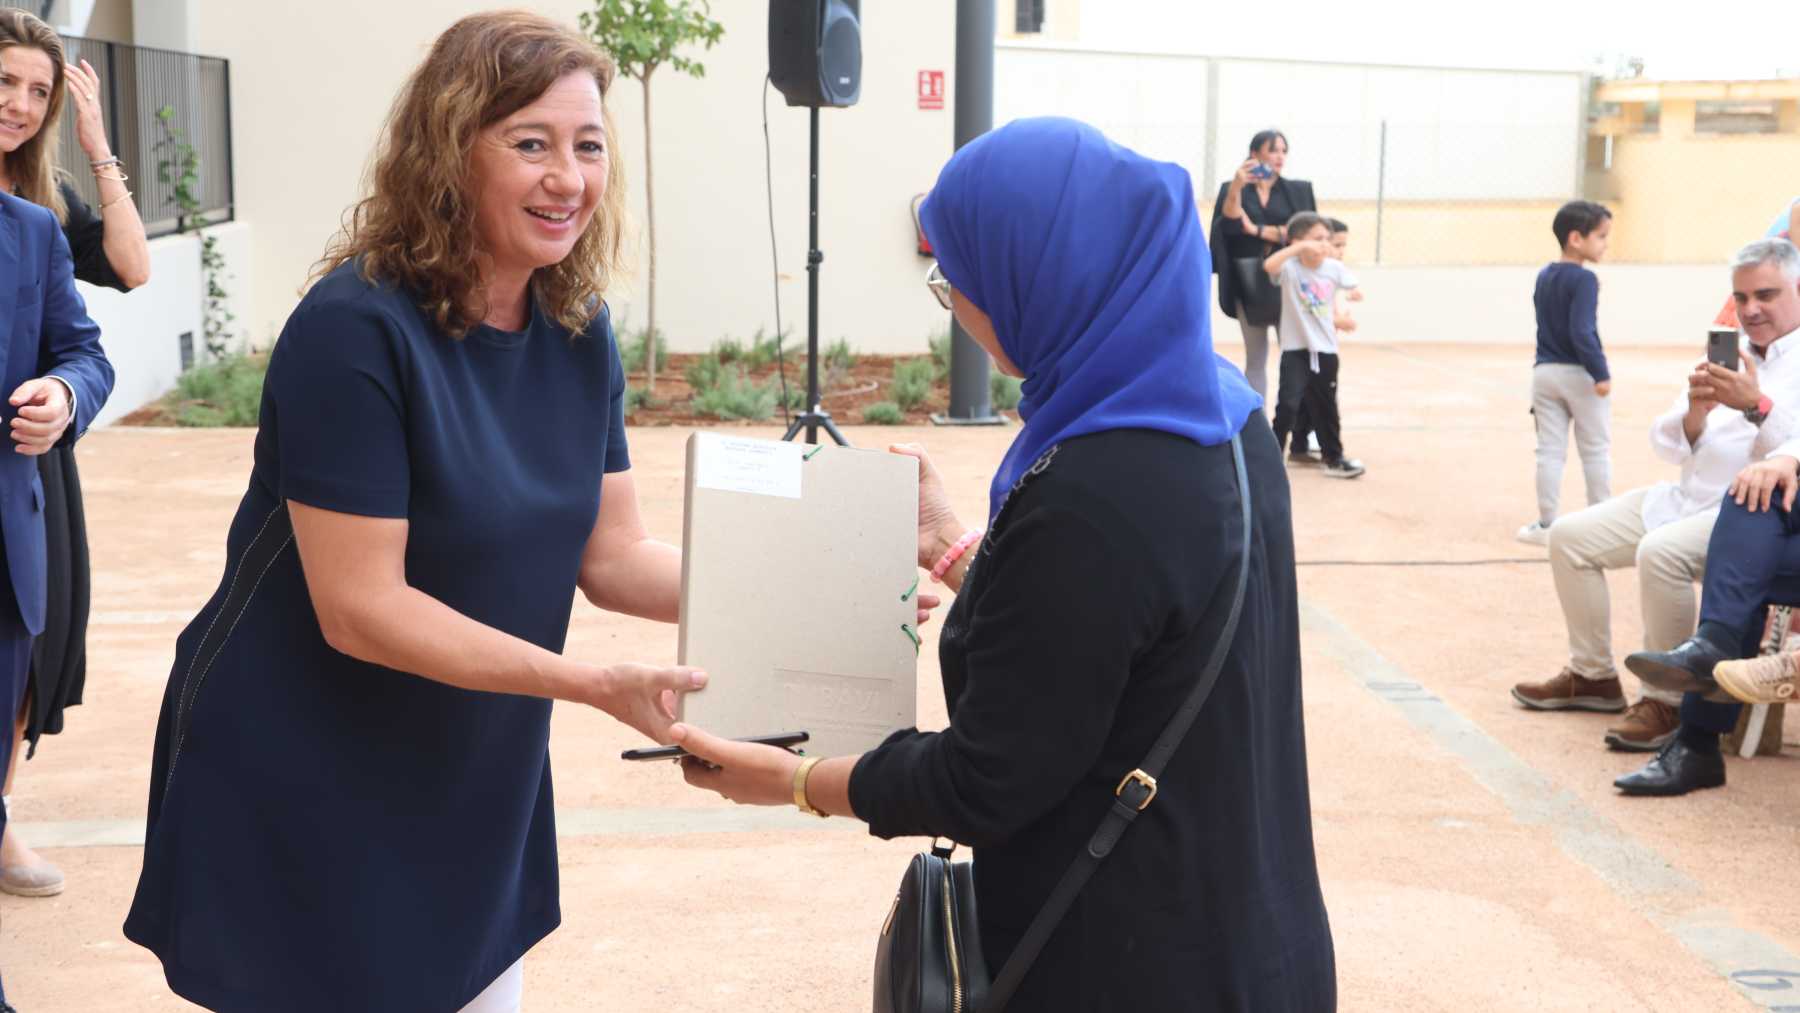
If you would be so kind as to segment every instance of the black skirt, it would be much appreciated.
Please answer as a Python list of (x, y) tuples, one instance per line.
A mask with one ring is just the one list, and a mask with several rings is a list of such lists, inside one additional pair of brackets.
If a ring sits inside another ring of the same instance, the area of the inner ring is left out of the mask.
[(26, 758), (33, 756), (40, 735), (61, 733), (65, 708), (81, 704), (86, 674), (86, 634), (90, 609), (91, 577), (84, 507), (74, 449), (60, 445), (38, 459), (44, 491), (48, 593), (44, 630), (34, 641), (30, 671)]

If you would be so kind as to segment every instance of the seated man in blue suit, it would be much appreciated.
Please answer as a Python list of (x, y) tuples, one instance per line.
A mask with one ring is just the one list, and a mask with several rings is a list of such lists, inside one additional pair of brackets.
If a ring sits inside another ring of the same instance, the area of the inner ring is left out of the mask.
[[(0, 702), (9, 707), (0, 740), (0, 770), (5, 769), (12, 743), (12, 719), (18, 715), (26, 685), (32, 638), (43, 629), (47, 596), (45, 528), (42, 513), (43, 491), (35, 458), (60, 443), (71, 443), (89, 426), (112, 390), (114, 372), (99, 343), (99, 332), (75, 287), (71, 255), (58, 221), (49, 210), (0, 190), (0, 393), (8, 396), (0, 412), (11, 436), (13, 453), (0, 455), (0, 546), (8, 579), (0, 580)], [(0, 1013), (10, 1010), (0, 985)], [(5, 813), (0, 809), (0, 832), (5, 828)]]
[[(1800, 399), (1765, 382), (1759, 390), (1755, 371), (1734, 372), (1711, 366), (1698, 370), (1691, 381), (1725, 404), (1756, 403), (1746, 413), (1760, 428), (1786, 427), (1774, 452), (1744, 470), (1729, 488), (1709, 541), (1698, 632), (1671, 651), (1632, 654), (1625, 665), (1648, 685), (1684, 693), (1677, 736), (1641, 770), (1617, 779), (1614, 784), (1627, 794), (1676, 795), (1726, 783), (1718, 736), (1733, 729), (1741, 706), (1719, 685), (1780, 675), (1783, 659), (1757, 660), (1765, 607), (1770, 602), (1800, 605), (1800, 515), (1792, 510), (1800, 458)], [(1800, 251), (1783, 239), (1751, 243), (1740, 256), (1740, 262), (1754, 253), (1759, 263), (1739, 265), (1734, 274), (1734, 296), (1742, 325), (1775, 337), (1762, 370), (1771, 373), (1778, 358), (1800, 357)], [(1748, 666), (1732, 660), (1753, 658)]]

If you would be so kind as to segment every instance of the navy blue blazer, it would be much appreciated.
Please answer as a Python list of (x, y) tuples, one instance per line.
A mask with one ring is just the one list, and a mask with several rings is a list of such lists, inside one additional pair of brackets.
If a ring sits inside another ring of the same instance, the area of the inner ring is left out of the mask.
[[(8, 433), (16, 410), (8, 400), (13, 391), (30, 379), (50, 375), (67, 382), (75, 397), (75, 415), (61, 441), (72, 444), (92, 422), (112, 390), (115, 374), (101, 347), (98, 330), (75, 287), (71, 252), (58, 222), (50, 210), (0, 190), (0, 422)], [(36, 458), (14, 452), (15, 442), (0, 449), (0, 527), (8, 571), (23, 622), (34, 637), (43, 630), (46, 604), (46, 552), (42, 486)]]

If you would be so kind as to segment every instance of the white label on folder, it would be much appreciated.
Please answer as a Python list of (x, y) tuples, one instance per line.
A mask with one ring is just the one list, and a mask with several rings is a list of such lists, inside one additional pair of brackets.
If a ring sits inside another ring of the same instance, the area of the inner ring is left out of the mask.
[(797, 499), (802, 495), (803, 448), (799, 443), (770, 441), (721, 436), (714, 434), (699, 434), (697, 438), (695, 484), (702, 488)]

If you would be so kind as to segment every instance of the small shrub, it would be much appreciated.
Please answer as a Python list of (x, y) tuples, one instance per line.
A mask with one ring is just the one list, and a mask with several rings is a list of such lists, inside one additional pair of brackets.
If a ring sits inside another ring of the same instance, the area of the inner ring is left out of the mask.
[[(620, 342), (620, 355), (627, 373), (642, 372), (645, 367), (645, 345), (648, 332), (642, 330), (630, 335)], [(666, 364), (668, 359), (668, 349), (666, 337), (658, 330), (655, 344), (657, 360), (659, 368)]]
[(889, 401), (872, 403), (863, 409), (863, 421), (868, 424), (887, 425), (897, 425), (905, 422), (905, 414), (897, 403)]
[(920, 406), (930, 397), (935, 381), (935, 365), (931, 359), (914, 359), (895, 363), (894, 376), (890, 389), (893, 401), (904, 411), (910, 411)]
[(771, 390), (775, 392), (777, 406), (796, 411), (806, 409), (806, 391), (803, 384), (789, 383), (786, 391), (785, 404), (782, 398), (779, 380), (771, 380), (769, 385)]
[(200, 427), (253, 427), (258, 425), (264, 377), (267, 366), (266, 355), (237, 354), (198, 366), (178, 376), (173, 395), (177, 425)]
[(846, 374), (854, 367), (857, 357), (847, 339), (841, 338), (827, 348), (823, 361), (828, 368), (834, 370), (842, 369)]
[(995, 410), (1015, 410), (1021, 398), (1022, 380), (996, 372), (990, 376), (990, 394), (992, 406)]
[(771, 386), (757, 384), (749, 380), (742, 366), (735, 366), (723, 370), (716, 385), (702, 392), (697, 392), (691, 401), (694, 412), (724, 420), (764, 421), (773, 414), (777, 393)]
[[(743, 356), (743, 361), (751, 370), (759, 370), (777, 362), (777, 338), (772, 336), (766, 336), (763, 330), (759, 328)], [(781, 337), (785, 340), (785, 334)]]
[(723, 361), (715, 354), (710, 353), (696, 359), (689, 364), (684, 372), (685, 378), (693, 393), (697, 395), (718, 386), (725, 371)]
[(658, 407), (647, 388), (639, 386), (630, 386), (626, 389), (624, 401), (624, 411), (628, 416), (634, 414), (641, 408)]
[(941, 382), (949, 376), (951, 370), (953, 341), (951, 332), (943, 331), (929, 339), (929, 345), (935, 369), (935, 379)]
[(712, 354), (720, 363), (731, 363), (745, 359), (745, 351), (743, 343), (730, 337), (719, 340), (713, 347)]

